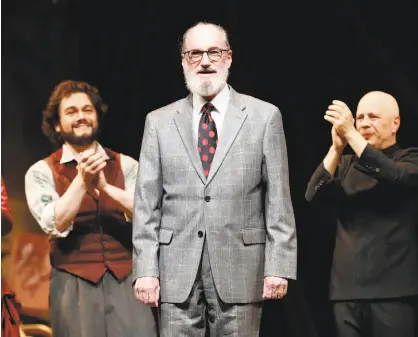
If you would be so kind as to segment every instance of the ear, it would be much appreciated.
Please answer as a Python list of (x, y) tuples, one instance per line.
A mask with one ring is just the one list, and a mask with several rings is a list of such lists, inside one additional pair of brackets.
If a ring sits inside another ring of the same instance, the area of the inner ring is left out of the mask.
[(185, 70), (187, 66), (187, 60), (184, 54), (181, 54), (181, 61), (183, 70)]
[(57, 123), (54, 127), (56, 132), (60, 133), (61, 131), (60, 125), (58, 124)]
[(400, 116), (395, 116), (392, 123), (393, 124), (392, 129), (392, 133), (396, 133), (398, 130), (400, 126)]
[(229, 50), (228, 52), (227, 59), (226, 63), (227, 63), (228, 68), (230, 68), (232, 63), (232, 50)]

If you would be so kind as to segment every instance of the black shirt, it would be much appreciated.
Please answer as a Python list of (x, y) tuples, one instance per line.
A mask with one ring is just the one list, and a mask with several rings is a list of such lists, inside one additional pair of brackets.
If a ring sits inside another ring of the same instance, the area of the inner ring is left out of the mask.
[(306, 193), (306, 200), (320, 203), (327, 211), (336, 213), (336, 237), (330, 284), (330, 298), (334, 300), (372, 299), (404, 297), (418, 294), (418, 148), (400, 149), (396, 144), (379, 152), (368, 144), (359, 159), (353, 155), (343, 155), (333, 178), (321, 163), (311, 178)]

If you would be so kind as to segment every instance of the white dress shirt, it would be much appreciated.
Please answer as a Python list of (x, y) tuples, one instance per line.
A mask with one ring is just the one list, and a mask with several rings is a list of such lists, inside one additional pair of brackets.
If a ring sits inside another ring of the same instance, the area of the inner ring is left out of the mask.
[[(210, 102), (214, 105), (215, 109), (212, 111), (211, 115), (215, 122), (217, 130), (218, 138), (220, 134), (225, 114), (226, 113), (230, 97), (230, 93), (227, 83), (224, 87), (214, 99)], [(207, 102), (204, 98), (198, 95), (193, 94), (193, 128), (197, 144), (198, 136), (199, 122), (202, 114), (201, 109)]]
[[(72, 223), (65, 231), (60, 232), (56, 229), (55, 220), (55, 203), (60, 197), (56, 191), (55, 185), (52, 172), (45, 160), (40, 160), (30, 167), (25, 176), (25, 190), (28, 206), (31, 213), (45, 233), (52, 237), (66, 237), (74, 227)], [(124, 178), (125, 190), (134, 195), (135, 186), (138, 168), (138, 161), (126, 155), (120, 154), (121, 166)], [(69, 148), (64, 144), (60, 163), (67, 163), (77, 159)], [(103, 147), (97, 143), (97, 152), (104, 152)]]

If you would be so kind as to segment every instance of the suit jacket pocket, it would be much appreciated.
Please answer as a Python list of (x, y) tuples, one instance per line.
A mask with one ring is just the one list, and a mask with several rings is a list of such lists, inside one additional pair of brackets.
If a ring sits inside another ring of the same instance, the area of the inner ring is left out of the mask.
[(262, 228), (246, 228), (244, 229), (243, 230), (243, 241), (245, 245), (260, 244), (265, 244), (266, 240), (266, 230)]
[(159, 243), (162, 244), (169, 244), (171, 241), (173, 235), (173, 231), (172, 229), (160, 228), (159, 233)]

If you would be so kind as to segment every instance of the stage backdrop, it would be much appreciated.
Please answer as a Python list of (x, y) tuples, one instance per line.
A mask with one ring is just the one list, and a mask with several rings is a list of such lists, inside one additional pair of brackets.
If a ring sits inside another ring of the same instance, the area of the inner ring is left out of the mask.
[(49, 154), (52, 149), (40, 130), (41, 112), (55, 84), (64, 79), (82, 79), (98, 86), (104, 99), (109, 103), (109, 113), (100, 141), (107, 146), (137, 158), (140, 150), (144, 120), (147, 113), (186, 95), (178, 44), (185, 29), (198, 21), (210, 21), (221, 24), (228, 30), (233, 53), (233, 62), (229, 81), (235, 90), (260, 98), (278, 106), (282, 113), (288, 148), (292, 197), (297, 221), (299, 245), (299, 280), (291, 285), (288, 297), (283, 301), (267, 303), (263, 315), (262, 336), (330, 336), (334, 334), (327, 292), (333, 237), (331, 224), (303, 200), (308, 179), (330, 147), (330, 125), (323, 120), (324, 113), (332, 99), (344, 100), (354, 112), (357, 101), (369, 90), (383, 90), (393, 94), (399, 101), (402, 121), (399, 142), (402, 146), (417, 145), (418, 98), (417, 2), (402, 0), (385, 5), (380, 1), (265, 1), (245, 2), (237, 0), (214, 2), (148, 0), (125, 2), (91, 0), (75, 1), (68, 0), (40, 1), (19, 0), (2, 7), (2, 174), (8, 187), (15, 224), (13, 232), (2, 240), (2, 271), (14, 284), (23, 300), (25, 312), (46, 317), (48, 270), (48, 242), (27, 210), (24, 192), (24, 175), (29, 166)]

